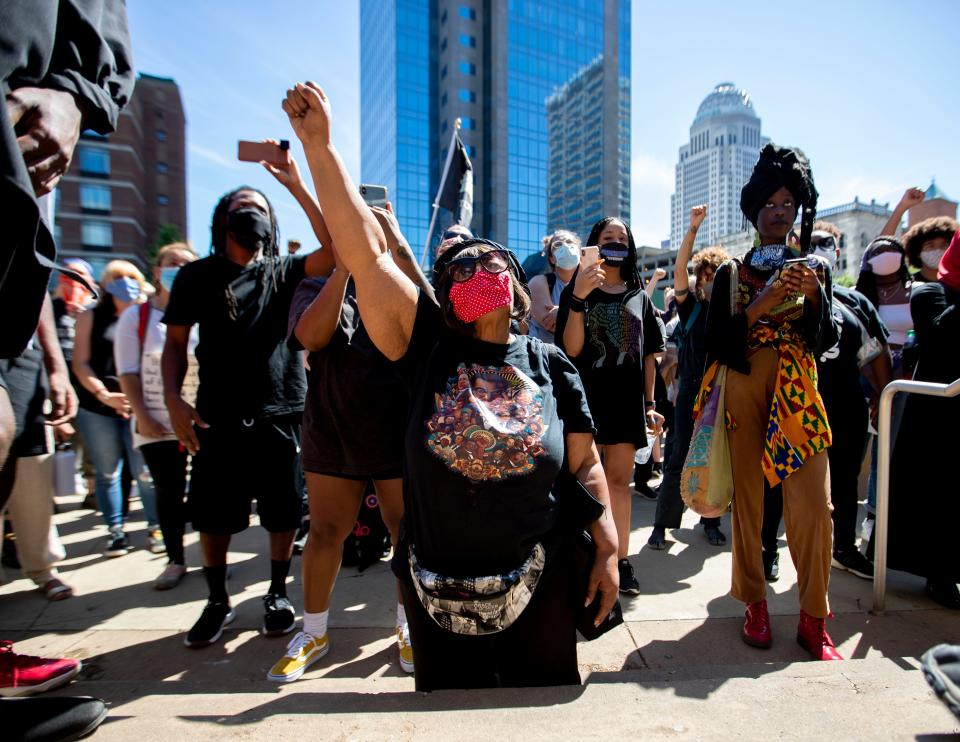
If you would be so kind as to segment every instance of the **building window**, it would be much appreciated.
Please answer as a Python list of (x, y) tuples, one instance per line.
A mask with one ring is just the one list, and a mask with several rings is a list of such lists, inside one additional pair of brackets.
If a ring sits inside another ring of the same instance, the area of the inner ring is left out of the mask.
[(441, 123), (440, 129), (441, 133), (445, 133), (447, 131), (448, 127), (447, 121), (444, 119)]
[(458, 90), (458, 96), (460, 101), (468, 103), (476, 102), (476, 96), (475, 92), (469, 90), (463, 89)]
[(472, 118), (468, 117), (463, 117), (461, 120), (462, 128), (466, 130), (476, 130), (476, 120)]
[(476, 76), (476, 66), (464, 60), (459, 62), (459, 70), (462, 74), (472, 76)]
[(441, 97), (441, 102), (440, 100), (441, 107), (446, 106), (448, 98), (446, 92), (444, 92)]
[(95, 248), (109, 248), (113, 245), (112, 232), (112, 226), (109, 222), (93, 221), (84, 221), (81, 226), (81, 236), (84, 247)]
[(111, 190), (109, 186), (82, 183), (79, 188), (80, 203), (81, 209), (88, 211), (109, 212), (111, 208)]
[(441, 16), (441, 24), (442, 24), (446, 23), (448, 15), (446, 9), (444, 9)]
[(471, 145), (466, 145), (466, 149), (468, 156), (472, 159), (476, 157), (476, 150), (475, 146)]
[(110, 154), (108, 150), (85, 147), (79, 147), (79, 166), (81, 174), (88, 175), (109, 176), (110, 172)]
[(156, 162), (156, 171), (160, 174), (164, 174), (168, 172), (168, 166), (166, 162)]
[(162, 206), (168, 205), (169, 201), (168, 196), (164, 194), (159, 194), (157, 198), (158, 204)]
[(441, 80), (447, 76), (447, 65), (443, 65), (441, 69), (440, 76)]
[(441, 52), (447, 49), (447, 39), (445, 36), (441, 41), (440, 48)]
[(159, 141), (163, 142), (167, 140), (167, 135), (166, 131), (158, 128), (155, 132), (155, 138)]
[(467, 20), (476, 20), (476, 11), (470, 7), (461, 5), (458, 10), (461, 17)]
[(461, 34), (459, 37), (459, 42), (462, 46), (472, 48), (476, 48), (476, 40), (473, 36), (465, 34)]

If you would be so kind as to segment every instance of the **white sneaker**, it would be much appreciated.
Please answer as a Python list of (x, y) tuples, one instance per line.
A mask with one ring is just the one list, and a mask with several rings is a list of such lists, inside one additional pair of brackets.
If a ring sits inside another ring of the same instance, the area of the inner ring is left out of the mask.
[(396, 632), (400, 666), (403, 671), (407, 673), (414, 673), (414, 659), (412, 645), (410, 641), (409, 628), (408, 623), (404, 623), (403, 625), (396, 628)]
[(268, 679), (277, 682), (291, 682), (300, 678), (309, 666), (327, 654), (329, 650), (329, 641), (327, 635), (318, 638), (300, 630), (289, 643), (285, 655), (275, 663), (267, 675)]
[(864, 543), (868, 543), (872, 535), (875, 523), (875, 518), (865, 517), (862, 522), (860, 531), (861, 533), (861, 538)]

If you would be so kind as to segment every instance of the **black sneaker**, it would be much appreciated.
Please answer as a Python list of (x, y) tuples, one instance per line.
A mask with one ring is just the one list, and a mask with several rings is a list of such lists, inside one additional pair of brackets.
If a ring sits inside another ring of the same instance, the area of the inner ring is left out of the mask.
[(775, 582), (779, 579), (779, 551), (765, 551), (763, 553), (763, 561), (765, 580), (770, 583)]
[(847, 549), (833, 552), (832, 561), (831, 566), (851, 573), (861, 578), (868, 580), (873, 580), (874, 576), (874, 564), (858, 550), (854, 548)]
[(960, 591), (955, 583), (951, 580), (928, 579), (925, 588), (926, 595), (941, 606), (955, 610), (960, 609)]
[(640, 595), (640, 585), (634, 573), (632, 565), (628, 559), (622, 559), (618, 561), (619, 577), (619, 592), (628, 595)]
[(665, 529), (655, 526), (652, 531), (647, 543), (648, 547), (655, 550), (666, 550)]
[(208, 646), (218, 641), (222, 633), (222, 629), (235, 619), (236, 613), (229, 603), (208, 601), (200, 617), (184, 638), (184, 644), (188, 647), (195, 648)]
[(128, 554), (131, 550), (129, 539), (122, 530), (111, 530), (110, 535), (110, 540), (108, 545), (104, 552), (104, 556), (111, 558), (119, 557)]
[(635, 484), (635, 489), (636, 493), (645, 499), (655, 501), (658, 499), (659, 493), (658, 489), (651, 488), (648, 483)]
[(726, 538), (717, 525), (706, 525), (704, 528), (704, 535), (710, 544), (716, 546), (721, 546), (726, 544)]
[(263, 597), (265, 613), (261, 633), (266, 636), (280, 636), (291, 632), (296, 627), (295, 611), (287, 597), (271, 593)]
[(107, 707), (101, 699), (79, 696), (56, 697), (44, 696), (21, 698), (3, 698), (0, 702), (0, 715), (3, 719), (5, 738), (23, 740), (78, 740), (91, 734), (107, 718)]

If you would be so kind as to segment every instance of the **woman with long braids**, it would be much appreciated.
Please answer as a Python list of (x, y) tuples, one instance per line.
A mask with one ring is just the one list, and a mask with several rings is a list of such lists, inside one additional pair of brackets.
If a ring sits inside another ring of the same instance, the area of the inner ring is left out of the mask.
[(631, 484), (636, 450), (647, 445), (647, 429), (658, 435), (664, 418), (655, 409), (654, 393), (657, 370), (655, 354), (664, 352), (665, 345), (650, 298), (645, 291), (637, 267), (637, 252), (632, 232), (621, 218), (607, 217), (594, 224), (586, 245), (599, 247), (600, 261), (584, 267), (583, 263), (562, 294), (556, 329), (557, 343), (575, 363), (583, 380), (591, 413), (597, 429), (596, 439), (600, 452), (618, 534), (618, 564), (621, 593), (639, 595), (640, 587), (628, 557), (631, 526)]
[(797, 257), (785, 243), (800, 206), (803, 210), (800, 238), (801, 250), (809, 247), (818, 196), (806, 157), (800, 150), (766, 144), (741, 195), (741, 210), (758, 231), (760, 243), (742, 258), (726, 262), (716, 271), (707, 321), (707, 367), (697, 405), (699, 411), (721, 365), (726, 366), (725, 408), (734, 489), (732, 531), (733, 572), (732, 596), (747, 604), (742, 639), (752, 646), (767, 648), (773, 643), (766, 601), (761, 539), (764, 487), (782, 484), (787, 540), (797, 570), (801, 606), (797, 640), (817, 659), (840, 659), (824, 625), (829, 612), (827, 594), (832, 552), (832, 529), (827, 452), (832, 437), (817, 386), (816, 358), (838, 340), (831, 313), (832, 291), (829, 266), (820, 258), (788, 263)]
[[(231, 536), (248, 528), (253, 499), (262, 525), (270, 534), (271, 583), (264, 601), (263, 634), (280, 636), (293, 630), (296, 618), (285, 588), (296, 531), (301, 521), (302, 476), (300, 466), (300, 431), (306, 384), (302, 352), (291, 351), (286, 344), (288, 314), (294, 291), (305, 276), (327, 275), (334, 265), (330, 250), (320, 249), (306, 255), (279, 256), (279, 233), (274, 208), (260, 191), (244, 186), (227, 193), (217, 204), (212, 218), (212, 251), (209, 256), (182, 266), (174, 281), (163, 320), (167, 327), (162, 367), (165, 400), (176, 437), (194, 458), (188, 500), (194, 529), (199, 533), (209, 600), (200, 617), (184, 639), (189, 648), (214, 644), (235, 616), (226, 588), (227, 557)], [(330, 244), (319, 206), (303, 182), (290, 154), (283, 166), (266, 166), (302, 205), (322, 246)], [(190, 330), (199, 325), (199, 341), (195, 351), (200, 379), (195, 409), (181, 395), (187, 365)]]

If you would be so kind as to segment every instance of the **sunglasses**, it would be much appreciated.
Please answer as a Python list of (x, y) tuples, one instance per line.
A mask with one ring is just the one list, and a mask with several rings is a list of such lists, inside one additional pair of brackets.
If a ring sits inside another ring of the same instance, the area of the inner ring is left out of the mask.
[(466, 256), (451, 260), (446, 269), (454, 282), (463, 282), (468, 280), (476, 273), (478, 263), (489, 274), (500, 274), (509, 267), (509, 259), (507, 253), (502, 250), (491, 250), (476, 256)]
[(456, 230), (448, 230), (443, 232), (441, 236), (441, 241), (445, 241), (451, 239), (460, 238), (461, 240), (465, 240), (466, 236), (463, 232)]
[(835, 237), (831, 235), (832, 236), (823, 237), (815, 236), (811, 238), (811, 247), (825, 249), (836, 249), (836, 244)]

